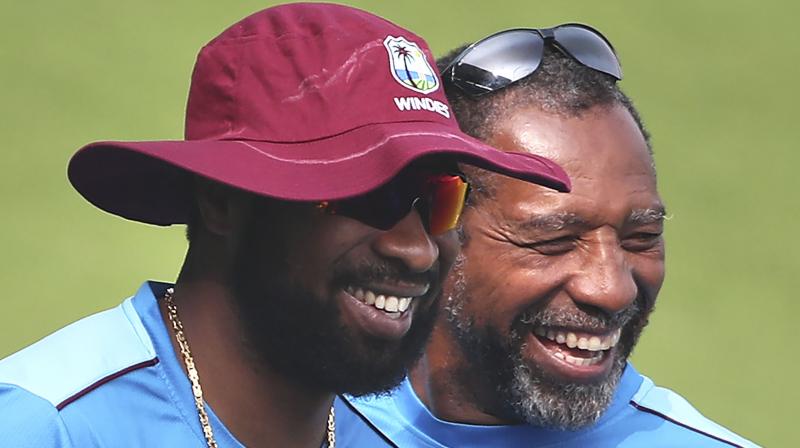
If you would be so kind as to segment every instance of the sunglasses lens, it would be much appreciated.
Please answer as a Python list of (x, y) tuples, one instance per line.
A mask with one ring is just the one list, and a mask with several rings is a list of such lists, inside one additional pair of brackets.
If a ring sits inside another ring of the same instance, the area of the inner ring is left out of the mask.
[(453, 69), (453, 79), (459, 86), (473, 94), (486, 93), (500, 89), (534, 72), (540, 64), (543, 48), (543, 41), (539, 35), (531, 31), (521, 30), (514, 30), (492, 36), (476, 44), (469, 51)]
[(329, 213), (349, 217), (381, 230), (389, 230), (411, 212), (412, 207), (417, 206), (423, 218), (427, 219), (429, 232), (433, 235), (439, 235), (455, 227), (464, 205), (468, 184), (459, 176), (438, 174), (429, 176), (415, 176), (402, 182), (398, 178), (378, 189), (357, 197), (325, 204), (325, 208)]
[(431, 180), (428, 209), (429, 219), (429, 230), (432, 235), (439, 235), (448, 231), (455, 227), (463, 209), (468, 189), (468, 185), (460, 176), (452, 175), (440, 176)]
[(330, 203), (327, 209), (330, 213), (349, 217), (381, 230), (387, 230), (391, 228), (411, 211), (414, 199), (414, 191), (403, 182), (400, 175), (387, 184), (377, 189), (362, 195), (351, 198)]
[(622, 71), (617, 57), (612, 47), (597, 31), (579, 25), (564, 25), (554, 29), (554, 36), (559, 46), (568, 52), (573, 57), (581, 63), (591, 68), (615, 77), (618, 81), (622, 79)]

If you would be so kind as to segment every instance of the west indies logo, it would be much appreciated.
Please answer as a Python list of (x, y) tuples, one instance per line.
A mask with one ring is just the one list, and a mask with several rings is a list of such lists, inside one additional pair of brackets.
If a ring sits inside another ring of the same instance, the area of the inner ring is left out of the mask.
[(414, 91), (426, 94), (434, 91), (439, 87), (439, 82), (435, 73), (428, 62), (424, 53), (417, 44), (409, 41), (403, 37), (399, 37), (387, 36), (383, 43), (388, 53), (393, 77), (402, 85)]

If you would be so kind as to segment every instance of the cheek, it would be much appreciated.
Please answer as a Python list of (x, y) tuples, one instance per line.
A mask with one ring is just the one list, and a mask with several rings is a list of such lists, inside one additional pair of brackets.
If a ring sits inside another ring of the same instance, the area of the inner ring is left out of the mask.
[(474, 239), (463, 250), (464, 261), (463, 270), (463, 292), (466, 299), (465, 309), (474, 319), (477, 324), (490, 325), (501, 328), (510, 328), (511, 324), (523, 313), (545, 303), (558, 280), (552, 278), (551, 269), (531, 255), (530, 251), (508, 244), (504, 244), (497, 241)]
[(336, 272), (349, 269), (356, 265), (356, 261), (365, 258), (363, 254), (367, 249), (360, 239), (353, 237), (353, 232), (338, 226), (325, 225), (315, 220), (306, 225), (297, 227), (297, 231), (287, 231), (283, 236), (283, 241), (286, 245), (286, 271), (284, 280), (305, 290), (317, 297), (327, 297), (335, 292), (338, 287), (333, 281)]
[(648, 296), (654, 299), (658, 293), (663, 283), (665, 276), (665, 264), (663, 259), (643, 259), (635, 261), (634, 271), (641, 287), (645, 288)]
[(455, 230), (452, 230), (433, 238), (438, 248), (439, 252), (440, 276), (443, 278), (447, 276), (451, 269), (456, 259), (461, 251), (461, 249), (457, 234)]
[(665, 248), (662, 240), (661, 244), (650, 251), (630, 254), (627, 259), (634, 273), (635, 278), (640, 287), (645, 289), (645, 292), (653, 301), (659, 292), (665, 278)]

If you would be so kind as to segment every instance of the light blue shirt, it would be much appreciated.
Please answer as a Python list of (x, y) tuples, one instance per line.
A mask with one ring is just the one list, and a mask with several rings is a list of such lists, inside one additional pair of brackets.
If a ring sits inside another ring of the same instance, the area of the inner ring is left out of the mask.
[(346, 398), (355, 408), (387, 437), (400, 447), (431, 448), (513, 447), (568, 448), (690, 447), (694, 448), (751, 447), (757, 446), (705, 418), (684, 399), (670, 390), (655, 386), (651, 380), (639, 374), (632, 366), (628, 365), (608, 409), (595, 425), (578, 431), (560, 431), (527, 425), (487, 426), (454, 423), (438, 419), (428, 410), (415, 393), (409, 381), (405, 380), (394, 394), (378, 397)]
[[(170, 335), (161, 318), (156, 297), (161, 297), (168, 285), (149, 281), (143, 285), (134, 296), (115, 308), (87, 317), (0, 361), (0, 447), (26, 448), (31, 447), (206, 447), (189, 381), (171, 345)], [(344, 401), (336, 399), (336, 446), (345, 447), (371, 447), (392, 446)], [(219, 447), (242, 447), (209, 406), (205, 405)]]

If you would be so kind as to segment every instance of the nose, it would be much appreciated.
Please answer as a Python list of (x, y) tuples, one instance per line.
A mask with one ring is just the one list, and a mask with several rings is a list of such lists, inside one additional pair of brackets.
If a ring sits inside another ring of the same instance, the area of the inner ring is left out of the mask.
[(580, 267), (573, 274), (567, 285), (567, 289), (570, 295), (575, 302), (599, 308), (610, 314), (615, 314), (628, 308), (636, 298), (638, 292), (638, 288), (634, 278), (634, 273), (626, 259), (624, 251), (615, 235), (609, 233), (600, 237), (587, 248)]
[(432, 268), (439, 258), (439, 247), (432, 239), (425, 227), (419, 214), (415, 209), (411, 212), (390, 229), (379, 234), (372, 242), (373, 250), (383, 257), (395, 259), (401, 262), (412, 272), (420, 273), (426, 272)]

